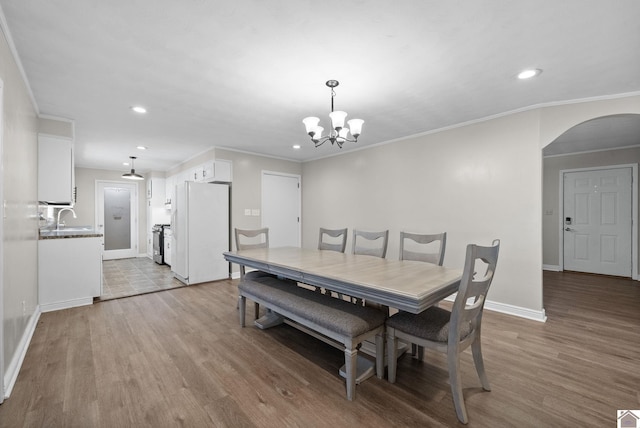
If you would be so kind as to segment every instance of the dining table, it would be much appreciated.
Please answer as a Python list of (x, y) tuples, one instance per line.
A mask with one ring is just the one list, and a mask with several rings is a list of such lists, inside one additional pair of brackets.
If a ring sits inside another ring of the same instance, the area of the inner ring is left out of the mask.
[(276, 248), (259, 248), (225, 252), (224, 257), (227, 261), (269, 273), (298, 282), (322, 288), (392, 308), (413, 313), (419, 313), (457, 291), (463, 270), (439, 266), (425, 262), (388, 259), (365, 255), (356, 255), (332, 251), (293, 247), (278, 247)]
[[(440, 266), (426, 262), (403, 260), (395, 260), (366, 255), (350, 254), (327, 250), (322, 250), (294, 247), (277, 247), (275, 248), (256, 248), (226, 252), (222, 253), (227, 261), (272, 274), (311, 286), (318, 287), (358, 299), (386, 307), (387, 313), (392, 308), (418, 314), (454, 293), (458, 290), (463, 270)], [(356, 383), (360, 383), (374, 374), (374, 363), (358, 355)], [(278, 314), (268, 311), (265, 315), (254, 322), (258, 328), (267, 329), (285, 322)], [(361, 351), (375, 357), (375, 344), (364, 341)], [(401, 344), (398, 352), (400, 356), (406, 349), (406, 344)], [(341, 376), (346, 377), (344, 365), (340, 370)]]

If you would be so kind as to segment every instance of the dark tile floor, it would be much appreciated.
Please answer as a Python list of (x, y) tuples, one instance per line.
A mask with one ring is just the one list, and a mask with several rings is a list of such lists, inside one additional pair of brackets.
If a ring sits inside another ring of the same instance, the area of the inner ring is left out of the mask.
[(170, 289), (184, 286), (183, 283), (174, 278), (169, 266), (167, 265), (159, 265), (148, 258), (143, 257), (135, 258), (103, 261), (103, 293), (98, 300), (107, 300), (124, 297)]

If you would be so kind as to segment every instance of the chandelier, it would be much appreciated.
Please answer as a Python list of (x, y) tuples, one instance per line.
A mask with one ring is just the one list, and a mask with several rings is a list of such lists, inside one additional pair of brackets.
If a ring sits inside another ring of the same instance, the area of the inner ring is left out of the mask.
[[(335, 92), (334, 88), (340, 84), (337, 80), (328, 80), (326, 84), (331, 90), (331, 112), (329, 116), (331, 120), (331, 128), (328, 135), (323, 137), (322, 133), (325, 129), (319, 125), (320, 118), (314, 117), (307, 117), (302, 121), (306, 127), (306, 131), (315, 145), (315, 147), (319, 147), (329, 140), (333, 146), (334, 142), (340, 149), (345, 142), (356, 142), (361, 132), (364, 120), (360, 119), (352, 119), (348, 121), (348, 128), (344, 125), (347, 113), (343, 111), (334, 111), (334, 102)], [(353, 138), (348, 138), (349, 132)]]

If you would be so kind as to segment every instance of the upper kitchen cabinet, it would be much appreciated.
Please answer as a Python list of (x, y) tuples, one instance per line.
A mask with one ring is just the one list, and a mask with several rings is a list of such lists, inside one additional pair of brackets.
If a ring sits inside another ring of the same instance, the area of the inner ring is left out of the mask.
[(191, 181), (202, 182), (232, 182), (232, 165), (231, 161), (223, 160), (211, 160), (193, 169), (191, 173)]
[(74, 175), (73, 140), (60, 137), (56, 137), (40, 134), (38, 137), (38, 201), (46, 203), (50, 205), (72, 205), (75, 203), (74, 190)]
[(215, 160), (214, 165), (214, 179), (210, 181), (223, 182), (232, 182), (232, 162), (227, 160)]

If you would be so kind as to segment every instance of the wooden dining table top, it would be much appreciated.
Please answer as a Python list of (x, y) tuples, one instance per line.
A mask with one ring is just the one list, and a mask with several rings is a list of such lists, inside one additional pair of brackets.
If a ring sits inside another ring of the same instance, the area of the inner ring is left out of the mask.
[(462, 274), (461, 269), (454, 269), (423, 262), (392, 260), (372, 256), (348, 254), (332, 251), (326, 251), (293, 247), (253, 249), (225, 252), (224, 256), (227, 261), (274, 274), (300, 282), (324, 288), (413, 313), (418, 313), (457, 291)]

